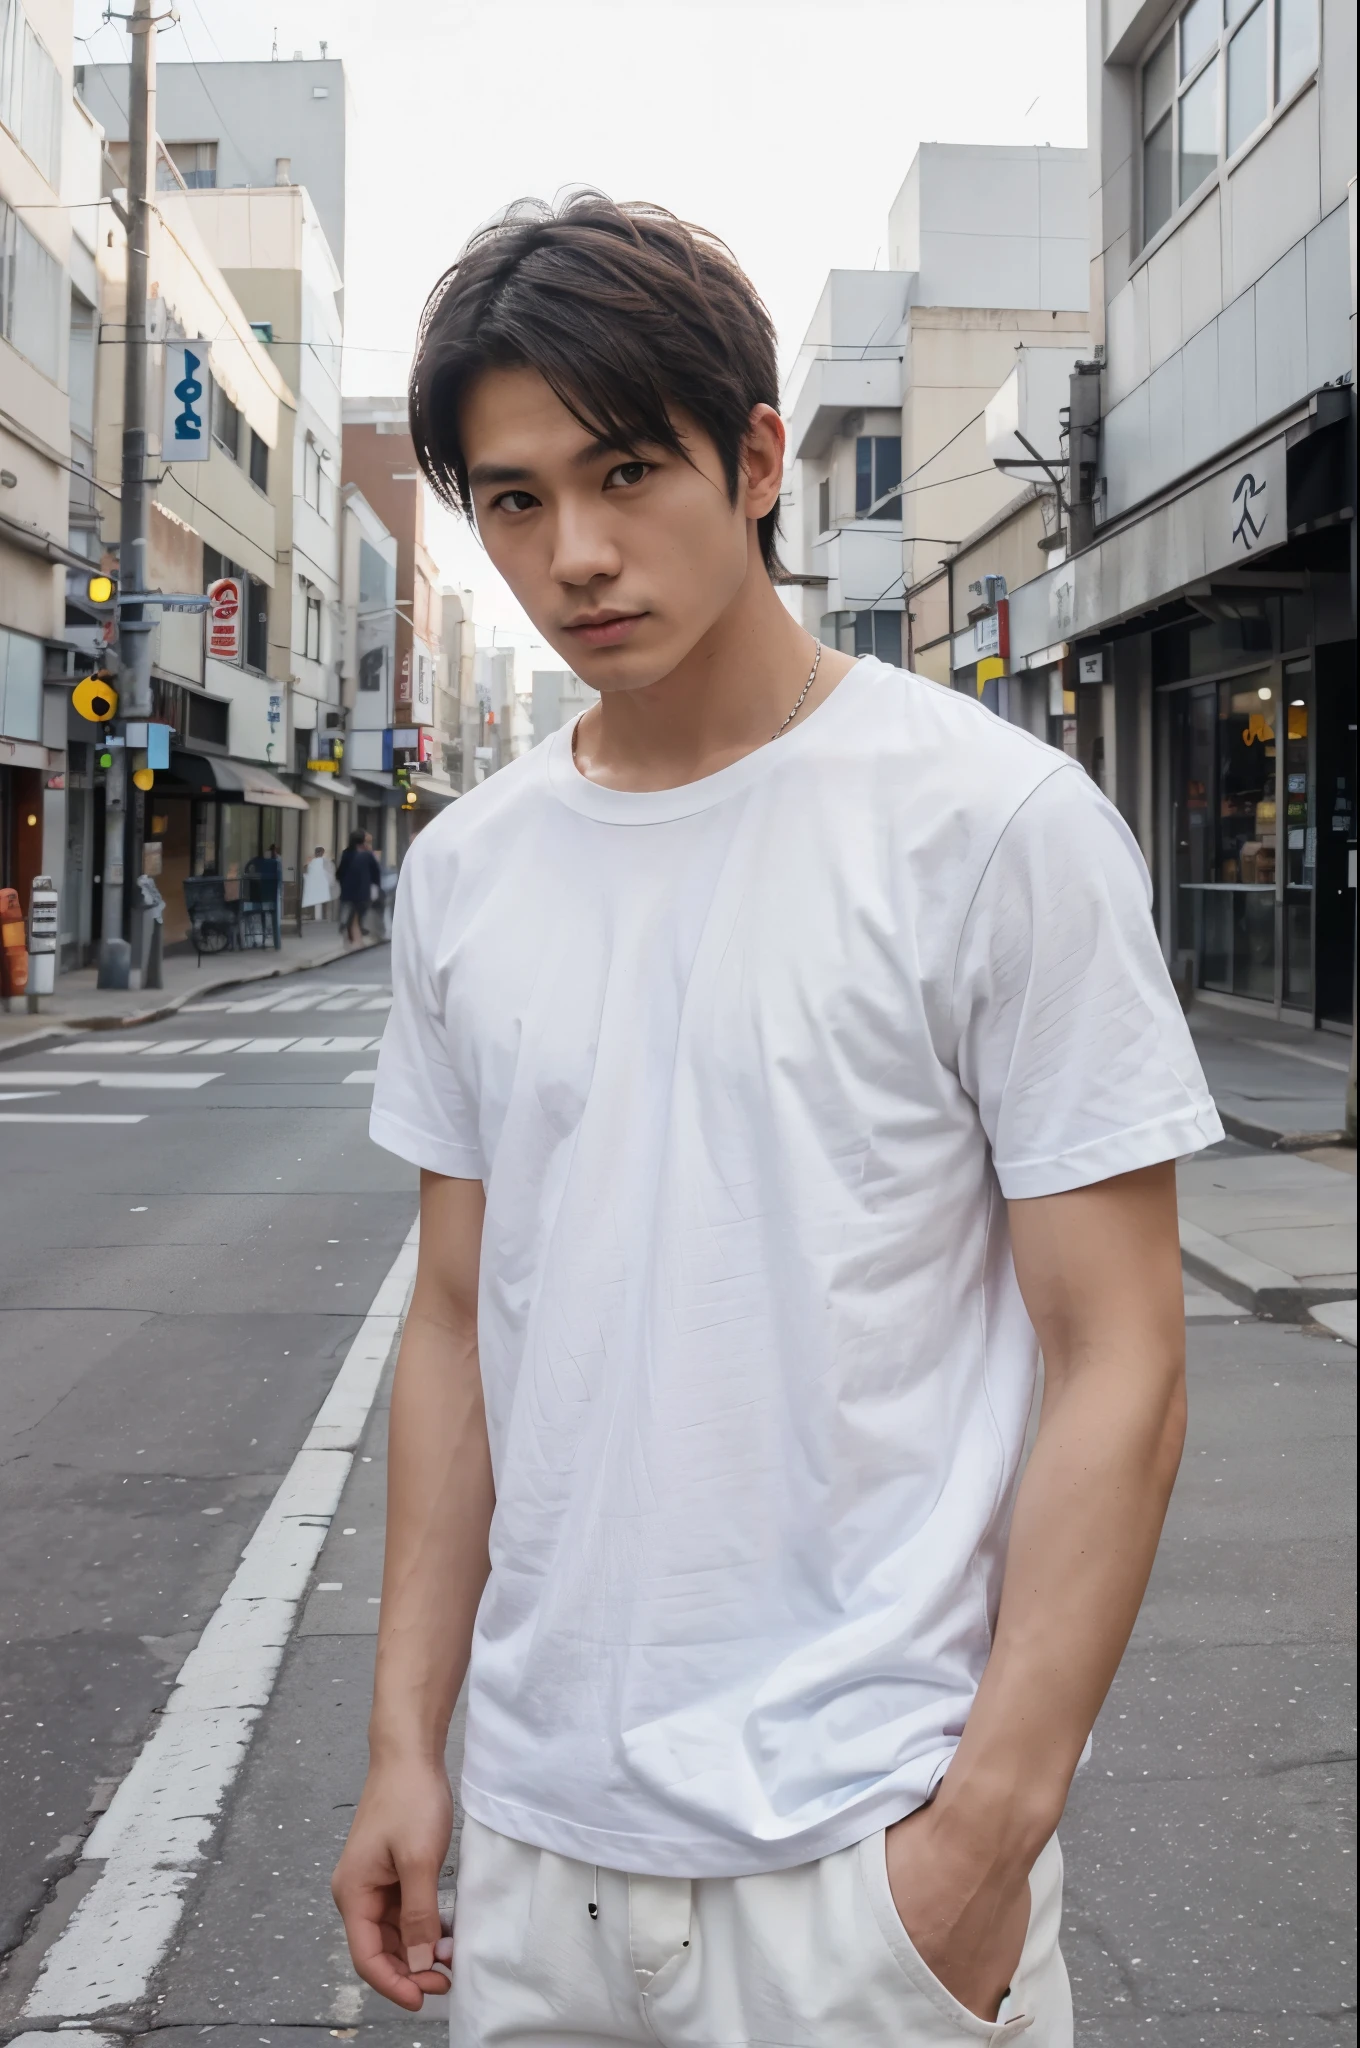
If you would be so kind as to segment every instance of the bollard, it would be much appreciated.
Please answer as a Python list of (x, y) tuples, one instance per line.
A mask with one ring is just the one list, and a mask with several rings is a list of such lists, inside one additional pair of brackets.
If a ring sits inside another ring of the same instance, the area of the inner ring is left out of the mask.
[(54, 994), (59, 927), (59, 895), (50, 877), (41, 875), (34, 879), (31, 889), (27, 932), (28, 952), (27, 1009), (33, 1013), (37, 1013), (40, 996)]

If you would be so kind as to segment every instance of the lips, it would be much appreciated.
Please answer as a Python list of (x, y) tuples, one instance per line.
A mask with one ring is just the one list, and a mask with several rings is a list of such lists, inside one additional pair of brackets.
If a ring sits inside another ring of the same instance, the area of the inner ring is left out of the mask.
[(604, 648), (619, 644), (628, 638), (642, 622), (645, 614), (602, 615), (597, 619), (585, 618), (574, 623), (567, 629), (592, 648)]

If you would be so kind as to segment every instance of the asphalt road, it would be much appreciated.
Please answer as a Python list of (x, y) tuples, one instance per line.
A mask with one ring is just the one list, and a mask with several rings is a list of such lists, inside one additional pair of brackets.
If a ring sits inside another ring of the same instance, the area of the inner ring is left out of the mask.
[[(63, 1111), (147, 1110), (140, 1126), (0, 1126), (7, 1160), (22, 1137), (30, 1164), (5, 1174), (0, 1531), (11, 1603), (0, 1728), (0, 1902), (29, 1932), (0, 1981), (0, 2037), (24, 2031), (22, 2007), (42, 1958), (94, 1873), (72, 1857), (102, 1784), (121, 1776), (296, 1448), (415, 1211), (414, 1176), (366, 1144), (362, 1081), (381, 1012), (293, 1012), (182, 1016), (143, 1053), (81, 1048), (0, 1064), (0, 1093), (18, 1094), (15, 1071), (39, 1068), (45, 1092), (0, 1113), (49, 1108), (52, 1070), (215, 1072), (220, 1078), (176, 1097), (83, 1084), (58, 1089)], [(1340, 2048), (1354, 2041), (1354, 1349), (1323, 1333), (1250, 1321), (1204, 1290), (1190, 1289), (1190, 1441), (1148, 1598), (1065, 1819), (1065, 1940), (1083, 2048)], [(137, 2007), (112, 2016), (120, 2038), (170, 2048), (313, 2048), (319, 2036), (377, 2048), (438, 2048), (443, 2021), (436, 2005), (412, 2020), (386, 2007), (353, 1980), (327, 1883), (361, 1783), (381, 1562), (387, 1380), (383, 1380), (274, 1687), (166, 1957)], [(165, 1049), (191, 1032), (278, 1039), (293, 1026), (363, 1040), (345, 1051)], [(284, 986), (298, 993), (386, 971), (380, 955)]]
[(416, 1211), (415, 1173), (368, 1143), (365, 1124), (372, 1086), (345, 1078), (372, 1065), (388, 1002), (389, 953), (381, 947), (324, 970), (242, 988), (152, 1027), (29, 1043), (0, 1058), (0, 1742), (0, 1957), (12, 1949), (73, 1862), (84, 1834), (135, 1756), (176, 1674), (235, 1570), (243, 1545), (289, 1465)]

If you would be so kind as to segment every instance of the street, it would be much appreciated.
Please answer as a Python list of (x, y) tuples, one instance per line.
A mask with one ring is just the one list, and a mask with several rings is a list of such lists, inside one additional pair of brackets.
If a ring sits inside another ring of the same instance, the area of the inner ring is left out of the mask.
[[(413, 2021), (384, 2006), (353, 1979), (327, 1881), (360, 1786), (381, 1564), (386, 1403), (394, 1316), (369, 1313), (415, 1218), (415, 1175), (366, 1140), (366, 1082), (384, 1015), (389, 955), (381, 948), (327, 968), (211, 997), (152, 1027), (75, 1034), (12, 1049), (0, 1067), (0, 1115), (73, 1119), (5, 1125), (0, 1521), (7, 1564), (0, 1790), (0, 2029), (10, 2036), (75, 2021), (95, 2036), (289, 2047), (316, 2034), (427, 2048), (443, 2023), (431, 2007)], [(1317, 1326), (1276, 1326), (1189, 1282), (1191, 1437), (1148, 1600), (1066, 1816), (1066, 1947), (1085, 2048), (1340, 2044), (1354, 2039), (1352, 1952), (1354, 1349)], [(148, 1737), (160, 1770), (167, 1696), (294, 1463), (341, 1362), (372, 1327), (375, 1397), (355, 1433), (343, 1491), (305, 1576), (269, 1701), (202, 1808), (201, 1841), (171, 1887), (169, 1945), (144, 1973), (106, 1892), (119, 1855), (148, 1896), (173, 1852), (125, 1822), (121, 1849), (81, 1850)], [(101, 1939), (133, 1963), (101, 1977)]]

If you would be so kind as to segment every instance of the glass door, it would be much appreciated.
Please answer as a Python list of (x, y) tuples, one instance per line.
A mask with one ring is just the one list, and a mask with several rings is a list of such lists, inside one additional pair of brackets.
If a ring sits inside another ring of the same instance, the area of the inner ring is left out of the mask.
[(1277, 691), (1274, 670), (1268, 668), (1230, 680), (1177, 691), (1172, 698), (1172, 835), (1176, 890), (1176, 949), (1194, 956), (1196, 986), (1274, 1004), (1277, 1000)]
[(1311, 1011), (1314, 997), (1313, 954), (1313, 914), (1317, 849), (1314, 754), (1313, 681), (1311, 660), (1304, 658), (1284, 663), (1281, 720), (1285, 733), (1284, 762), (1285, 833), (1282, 882), (1283, 898), (1283, 1003)]

